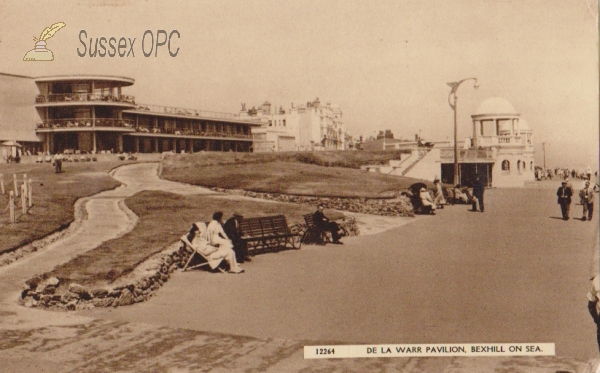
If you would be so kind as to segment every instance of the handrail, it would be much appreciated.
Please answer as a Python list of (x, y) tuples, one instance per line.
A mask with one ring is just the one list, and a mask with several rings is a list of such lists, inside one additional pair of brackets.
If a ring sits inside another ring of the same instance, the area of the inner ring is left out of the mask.
[(135, 97), (128, 95), (109, 94), (91, 93), (68, 93), (64, 94), (40, 94), (36, 96), (36, 103), (59, 102), (72, 102), (85, 101), (83, 102), (91, 101), (128, 103), (134, 105), (135, 105)]
[(46, 128), (50, 129), (55, 128), (90, 127), (114, 127), (133, 128), (134, 124), (134, 121), (125, 119), (109, 118), (98, 118), (94, 119), (90, 118), (65, 118), (61, 119), (55, 119), (36, 124), (38, 129), (42, 129)]

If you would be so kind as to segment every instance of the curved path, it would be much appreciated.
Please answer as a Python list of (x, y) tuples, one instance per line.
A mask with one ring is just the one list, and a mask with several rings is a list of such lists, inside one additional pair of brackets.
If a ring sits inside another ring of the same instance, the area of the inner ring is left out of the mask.
[[(159, 371), (170, 372), (214, 371), (394, 371), (407, 372), (554, 371), (585, 372), (589, 366), (585, 361), (597, 356), (592, 323), (585, 307), (585, 293), (598, 232), (597, 222), (560, 221), (551, 189), (486, 191), (486, 214), (469, 213), (466, 206), (453, 206), (441, 211), (437, 216), (408, 219), (357, 216), (357, 222), (376, 227), (367, 235), (346, 238), (344, 246), (313, 247), (260, 256), (245, 265), (247, 273), (241, 276), (210, 274), (200, 271), (176, 273), (151, 301), (127, 307), (63, 313), (17, 307), (15, 300), (25, 280), (105, 241), (123, 234), (135, 224), (135, 218), (121, 201), (142, 190), (163, 190), (184, 194), (211, 193), (207, 189), (160, 180), (156, 174), (157, 164), (139, 164), (121, 167), (111, 174), (126, 186), (78, 201), (77, 211), (87, 210), (87, 216), (73, 224), (68, 235), (47, 247), (0, 270), (0, 371), (45, 372)], [(302, 360), (302, 345), (336, 340), (340, 343), (557, 342), (557, 358), (482, 358)]]

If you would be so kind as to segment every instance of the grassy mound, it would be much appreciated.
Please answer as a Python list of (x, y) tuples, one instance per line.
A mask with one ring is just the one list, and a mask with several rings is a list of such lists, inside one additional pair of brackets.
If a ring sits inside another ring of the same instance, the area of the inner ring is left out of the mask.
[[(357, 169), (363, 164), (392, 159), (400, 154), (395, 152), (347, 152), (295, 152), (275, 154), (229, 153), (212, 152), (170, 156), (164, 160), (162, 177), (169, 180), (208, 187), (218, 187), (226, 189), (240, 189), (259, 192), (314, 196), (357, 197), (372, 198), (390, 197), (399, 190), (403, 189), (420, 180), (409, 178), (368, 172)], [(327, 167), (316, 164), (320, 162), (331, 166)], [(349, 166), (332, 166), (343, 163)]]

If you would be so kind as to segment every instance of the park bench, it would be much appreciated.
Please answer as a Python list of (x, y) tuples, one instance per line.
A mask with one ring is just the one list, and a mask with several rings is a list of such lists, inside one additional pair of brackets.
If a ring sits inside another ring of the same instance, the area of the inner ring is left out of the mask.
[(320, 245), (325, 245), (326, 243), (331, 241), (329, 237), (328, 232), (323, 230), (316, 225), (314, 221), (314, 213), (303, 215), (307, 227), (301, 239), (301, 242), (308, 243), (314, 243)]
[(289, 248), (300, 249), (301, 244), (300, 235), (291, 231), (284, 215), (249, 218), (244, 218), (240, 223), (240, 227), (242, 232), (241, 241), (247, 247), (249, 254), (254, 255), (254, 252), (259, 251), (268, 250), (276, 252), (282, 249)]

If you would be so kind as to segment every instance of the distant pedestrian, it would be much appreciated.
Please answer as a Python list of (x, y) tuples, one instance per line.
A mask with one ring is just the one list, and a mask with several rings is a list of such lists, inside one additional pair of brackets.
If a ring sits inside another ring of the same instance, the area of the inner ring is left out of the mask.
[(558, 199), (557, 202), (561, 207), (561, 211), (563, 220), (569, 220), (569, 214), (571, 199), (573, 193), (572, 188), (568, 186), (568, 179), (564, 179), (562, 182), (562, 186), (558, 188), (557, 195)]
[(591, 186), (589, 179), (585, 184), (584, 188), (580, 192), (580, 196), (581, 202), (583, 206), (583, 212), (582, 221), (586, 221), (586, 219), (590, 221), (592, 220), (593, 213), (594, 207), (594, 196), (595, 192)]
[(62, 168), (63, 156), (60, 152), (55, 154), (53, 160), (53, 164), (55, 168), (55, 173), (60, 173), (62, 172)]
[(473, 187), (473, 196), (477, 199), (477, 203), (473, 205), (473, 210), (477, 212), (477, 206), (478, 204), (479, 210), (480, 212), (484, 212), (484, 198), (485, 184), (485, 180), (482, 178), (478, 176), (479, 177), (476, 177), (475, 183)]
[(434, 181), (435, 191), (434, 203), (435, 203), (438, 208), (442, 208), (443, 210), (443, 205), (447, 204), (447, 203), (444, 197), (442, 184), (441, 184), (440, 180), (436, 177)]
[(591, 288), (587, 295), (588, 299), (588, 309), (597, 327), (597, 341), (600, 352), (600, 300), (599, 302), (600, 294), (600, 279), (598, 274), (591, 279)]

